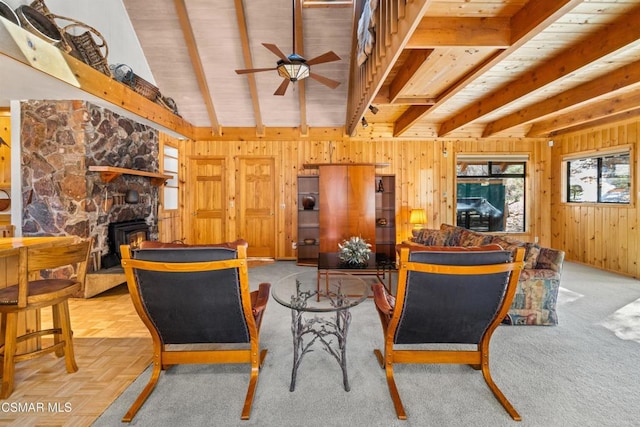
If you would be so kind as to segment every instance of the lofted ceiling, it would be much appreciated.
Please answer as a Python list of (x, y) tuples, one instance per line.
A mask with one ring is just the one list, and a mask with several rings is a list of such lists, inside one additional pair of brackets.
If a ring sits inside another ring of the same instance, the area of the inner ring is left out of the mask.
[[(257, 136), (264, 135), (266, 128), (297, 128), (303, 136), (312, 128), (340, 128), (347, 134), (369, 137), (435, 138), (494, 137), (549, 137), (565, 132), (640, 116), (640, 0), (233, 0), (122, 0), (155, 82), (164, 96), (173, 97), (183, 118), (197, 128), (210, 129), (212, 135), (223, 135), (228, 128), (253, 128)], [(279, 58), (262, 43), (274, 44), (287, 55), (294, 53), (294, 34), (297, 54), (309, 59), (333, 50), (342, 60), (314, 65), (311, 71), (341, 83), (335, 90), (309, 78), (290, 85), (284, 96), (273, 95), (283, 80), (275, 70), (238, 76), (236, 69), (274, 68)], [(356, 63), (357, 27), (363, 8), (374, 6), (375, 51), (362, 66)], [(379, 110), (375, 115), (369, 108), (370, 104)], [(361, 126), (363, 116), (369, 127)]]

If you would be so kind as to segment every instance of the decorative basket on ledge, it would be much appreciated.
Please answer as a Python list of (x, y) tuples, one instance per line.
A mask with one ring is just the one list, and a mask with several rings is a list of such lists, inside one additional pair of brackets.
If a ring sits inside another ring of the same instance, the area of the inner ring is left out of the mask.
[[(72, 46), (71, 54), (78, 52), (80, 57), (73, 55), (90, 66), (108, 76), (111, 77), (111, 72), (107, 61), (108, 53), (108, 47), (105, 39), (97, 30), (82, 23), (74, 23), (63, 27), (63, 34), (65, 38)], [(90, 29), (78, 35), (71, 34), (68, 30), (73, 28), (87, 28)], [(99, 44), (96, 40), (96, 36), (100, 40)]]
[[(35, 0), (30, 4), (30, 8), (43, 16), (60, 32), (62, 39), (59, 47), (67, 52), (71, 55), (101, 72), (111, 77), (111, 72), (107, 61), (108, 53), (108, 46), (106, 40), (99, 31), (89, 25), (71, 18), (55, 14), (50, 11), (43, 0)], [(59, 25), (57, 20), (66, 21), (68, 24)], [(75, 34), (77, 29), (86, 30), (80, 34)]]
[(166, 108), (173, 112), (176, 115), (180, 116), (177, 105), (173, 99), (169, 97), (166, 97), (161, 95), (157, 98), (156, 102)]
[(110, 64), (110, 68), (114, 79), (129, 86), (137, 93), (152, 101), (156, 102), (160, 96), (160, 92), (158, 88), (134, 73), (132, 69), (127, 64)]

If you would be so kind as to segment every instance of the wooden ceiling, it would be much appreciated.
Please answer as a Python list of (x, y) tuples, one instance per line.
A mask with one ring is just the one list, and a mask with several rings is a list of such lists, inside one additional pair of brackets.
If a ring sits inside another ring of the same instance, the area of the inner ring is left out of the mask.
[[(343, 128), (347, 134), (413, 138), (452, 137), (545, 137), (640, 115), (640, 0), (379, 0), (375, 1), (231, 0), (123, 0), (157, 84), (164, 95), (174, 98), (183, 118), (198, 128), (210, 128), (212, 136), (224, 134), (226, 128), (254, 128), (257, 136), (265, 134), (265, 128), (298, 128), (302, 136), (312, 127)], [(308, 78), (289, 87), (284, 97), (272, 95), (282, 80), (275, 71), (237, 76), (235, 69), (275, 67), (278, 58), (261, 43), (274, 43), (287, 55), (293, 52), (294, 3), (298, 4), (296, 36), (297, 53), (308, 59), (332, 50), (343, 60), (314, 66), (312, 71), (342, 83), (334, 90)], [(376, 38), (372, 53), (361, 67), (356, 62), (357, 26), (363, 6), (378, 5), (373, 12)], [(379, 109), (377, 115), (369, 111), (370, 104)], [(363, 116), (369, 125), (366, 129), (361, 125)]]

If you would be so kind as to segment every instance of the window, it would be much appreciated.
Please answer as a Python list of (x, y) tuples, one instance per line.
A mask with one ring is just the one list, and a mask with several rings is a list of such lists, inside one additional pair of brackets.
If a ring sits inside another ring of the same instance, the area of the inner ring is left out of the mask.
[(459, 156), (457, 160), (457, 179), (456, 183), (457, 207), (457, 225), (471, 230), (486, 231), (525, 232), (526, 199), (525, 194), (527, 156)]
[(178, 209), (178, 149), (166, 144), (163, 147), (163, 173), (166, 175), (170, 175), (172, 178), (167, 181), (163, 188), (163, 208), (165, 211)]
[(566, 165), (566, 201), (573, 203), (602, 203), (629, 204), (631, 191), (630, 160), (630, 153), (628, 149), (623, 152), (619, 152), (574, 158), (565, 161)]

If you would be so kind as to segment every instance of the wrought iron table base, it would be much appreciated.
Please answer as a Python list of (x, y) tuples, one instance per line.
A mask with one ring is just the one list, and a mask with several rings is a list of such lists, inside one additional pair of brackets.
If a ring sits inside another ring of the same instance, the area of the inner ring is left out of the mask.
[[(313, 344), (318, 340), (323, 346), (324, 350), (333, 356), (339, 364), (341, 368), (343, 376), (343, 383), (345, 391), (350, 391), (350, 386), (348, 381), (346, 361), (346, 353), (347, 335), (351, 319), (351, 314), (348, 308), (336, 310), (334, 319), (325, 319), (315, 316), (311, 319), (305, 319), (301, 310), (292, 309), (293, 360), (293, 364), (290, 391), (295, 391), (297, 371), (304, 355), (312, 350)], [(333, 342), (333, 337), (337, 342), (337, 347)], [(305, 337), (311, 337), (306, 343)]]

